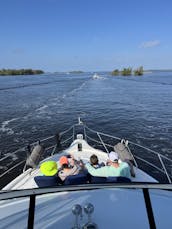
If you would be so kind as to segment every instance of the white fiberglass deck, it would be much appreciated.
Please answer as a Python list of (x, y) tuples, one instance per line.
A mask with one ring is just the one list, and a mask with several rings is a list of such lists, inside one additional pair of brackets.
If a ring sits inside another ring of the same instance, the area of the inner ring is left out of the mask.
[[(58, 162), (59, 159), (62, 154), (70, 154), (73, 155), (76, 160), (82, 159), (84, 162), (88, 162), (90, 157), (92, 154), (96, 154), (99, 158), (99, 162), (104, 162), (105, 164), (108, 158), (108, 154), (104, 152), (96, 149), (90, 146), (86, 141), (81, 139), (77, 139), (71, 144), (72, 145), (60, 154), (57, 154), (53, 156), (46, 159), (47, 160), (54, 160)], [(36, 188), (38, 187), (34, 180), (34, 177), (39, 175), (40, 173), (39, 167), (36, 169), (30, 169), (26, 171), (6, 186), (3, 190), (8, 190), (25, 189)], [(136, 176), (133, 178), (132, 176), (132, 182), (157, 182), (157, 181), (146, 173), (139, 169), (135, 167), (135, 172)], [(82, 151), (78, 151), (78, 143), (82, 144)]]

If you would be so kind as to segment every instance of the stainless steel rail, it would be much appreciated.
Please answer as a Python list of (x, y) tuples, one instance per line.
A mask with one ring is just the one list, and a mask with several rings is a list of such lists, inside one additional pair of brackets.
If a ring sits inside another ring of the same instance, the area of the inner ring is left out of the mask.
[[(102, 137), (106, 137), (110, 139), (115, 140), (121, 141), (123, 139), (111, 135), (100, 132), (95, 131), (88, 127), (79, 119), (78, 123), (73, 125), (66, 130), (60, 133), (61, 143), (61, 145), (66, 144), (69, 142), (70, 145), (71, 141), (75, 139), (76, 131), (76, 127), (79, 126), (83, 128), (83, 131), (85, 140), (90, 140), (98, 144), (102, 145), (102, 146), (108, 154), (108, 152), (109, 152), (107, 147), (111, 147), (113, 150), (113, 145), (104, 142), (102, 138)], [(172, 160), (161, 154), (155, 151), (131, 141), (128, 141), (129, 145), (135, 146), (146, 151), (150, 154), (151, 152), (154, 156), (156, 156), (160, 163), (162, 167), (162, 169), (155, 165), (151, 160), (149, 161), (143, 158), (141, 158), (142, 155), (137, 156), (132, 154), (135, 161), (135, 162), (136, 167), (140, 167), (138, 165), (138, 160), (140, 160), (146, 164), (153, 167), (154, 168), (165, 175), (168, 180), (169, 183), (172, 183), (172, 174), (169, 174), (166, 166), (162, 159), (163, 159), (167, 160), (170, 165), (172, 165)], [(56, 146), (58, 145), (54, 145), (46, 148), (45, 151), (47, 151), (53, 148), (51, 155), (55, 154)], [(50, 136), (39, 141), (43, 143), (54, 138), (54, 136)], [(20, 152), (26, 151), (26, 148), (22, 148), (12, 153), (13, 154)], [(11, 169), (10, 167), (10, 169), (6, 171), (2, 174), (1, 173), (0, 178), (7, 174)], [(97, 141), (94, 137), (88, 136), (91, 134), (96, 134), (94, 135), (98, 136), (98, 140)], [(1, 161), (12, 155), (9, 154), (7, 155), (6, 155), (2, 158), (0, 160)], [(32, 145), (36, 144), (36, 142), (35, 142), (30, 145)], [(66, 138), (65, 135), (69, 135)], [(130, 150), (129, 146), (128, 149)]]

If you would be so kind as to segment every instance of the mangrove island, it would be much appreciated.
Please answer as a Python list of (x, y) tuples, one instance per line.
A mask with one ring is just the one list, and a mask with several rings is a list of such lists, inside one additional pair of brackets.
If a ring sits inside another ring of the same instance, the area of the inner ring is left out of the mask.
[(71, 71), (68, 73), (74, 74), (78, 74), (85, 73), (83, 71), (79, 70), (73, 70), (75, 71)]
[(111, 72), (111, 75), (116, 76), (122, 75), (123, 76), (128, 76), (132, 75), (139, 76), (143, 75), (144, 71), (142, 66), (134, 70), (131, 69), (133, 68), (127, 67), (129, 68), (124, 68), (121, 70), (116, 69)]
[(19, 70), (15, 69), (1, 69), (0, 71), (0, 75), (4, 76), (7, 75), (29, 75), (42, 74), (45, 72), (41, 70), (25, 69), (17, 69)]

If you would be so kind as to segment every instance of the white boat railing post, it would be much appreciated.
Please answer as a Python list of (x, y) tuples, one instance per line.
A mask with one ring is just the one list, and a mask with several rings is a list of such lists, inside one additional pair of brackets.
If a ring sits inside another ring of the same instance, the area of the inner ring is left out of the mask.
[(51, 155), (52, 156), (53, 156), (56, 150), (57, 146), (57, 143), (53, 148)]
[(167, 171), (165, 166), (159, 153), (158, 156), (158, 157), (162, 166), (164, 170), (166, 175), (169, 182), (170, 183), (172, 183)]
[(78, 125), (82, 125), (83, 123), (81, 120), (80, 115), (78, 118)]
[(75, 125), (73, 125), (73, 142), (75, 139)]
[(87, 143), (87, 136), (85, 126), (84, 127), (84, 134), (85, 140)]
[(109, 152), (101, 137), (99, 133), (97, 131), (97, 134), (101, 142), (105, 149), (109, 156)]

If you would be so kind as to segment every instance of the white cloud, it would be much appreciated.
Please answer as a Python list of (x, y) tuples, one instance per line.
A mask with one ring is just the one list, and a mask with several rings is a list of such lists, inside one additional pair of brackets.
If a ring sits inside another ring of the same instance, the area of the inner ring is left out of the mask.
[(158, 40), (151, 40), (153, 41), (149, 41), (143, 42), (140, 46), (140, 48), (151, 48), (157, 46), (161, 45), (160, 44), (160, 41)]

